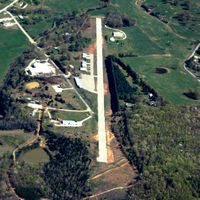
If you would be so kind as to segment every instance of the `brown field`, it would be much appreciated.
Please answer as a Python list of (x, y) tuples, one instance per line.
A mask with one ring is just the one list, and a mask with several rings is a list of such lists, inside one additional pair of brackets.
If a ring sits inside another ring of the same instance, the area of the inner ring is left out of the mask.
[(39, 86), (41, 85), (37, 82), (29, 82), (31, 83), (26, 83), (25, 88), (31, 90), (37, 88), (41, 87)]

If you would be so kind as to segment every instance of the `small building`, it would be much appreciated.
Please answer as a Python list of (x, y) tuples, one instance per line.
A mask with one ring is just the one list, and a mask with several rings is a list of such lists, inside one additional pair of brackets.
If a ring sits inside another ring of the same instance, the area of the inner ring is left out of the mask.
[(114, 37), (110, 37), (110, 41), (113, 42), (115, 42), (115, 38)]
[(21, 15), (17, 16), (19, 17), (19, 19), (23, 20), (25, 18)]
[(63, 88), (59, 85), (52, 85), (52, 87), (55, 91), (57, 93), (62, 93), (63, 92)]
[(64, 120), (62, 120), (62, 125), (68, 127), (81, 127), (82, 126), (82, 122), (80, 121)]
[(89, 54), (85, 53), (83, 53), (82, 56), (83, 59), (90, 59), (91, 57)]
[(113, 32), (112, 34), (114, 38), (123, 38), (124, 36), (124, 34), (123, 33), (118, 31), (119, 32)]
[(42, 105), (34, 103), (28, 103), (28, 107), (35, 109), (42, 109), (43, 108)]

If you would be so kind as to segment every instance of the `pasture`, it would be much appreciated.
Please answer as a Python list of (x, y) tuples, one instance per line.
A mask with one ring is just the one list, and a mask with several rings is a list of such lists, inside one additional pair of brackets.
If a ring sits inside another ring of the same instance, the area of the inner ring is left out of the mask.
[[(184, 34), (178, 33), (168, 26), (153, 16), (150, 16), (137, 5), (136, 6), (136, 1), (130, 1), (125, 3), (120, 0), (113, 0), (109, 8), (102, 10), (102, 14), (112, 11), (118, 12), (123, 14), (125, 13), (136, 20), (136, 25), (133, 27), (120, 28), (127, 34), (127, 40), (116, 43), (107, 42), (108, 54), (113, 54), (117, 55), (120, 53), (135, 55), (138, 57), (125, 57), (121, 59), (132, 67), (134, 71), (138, 72), (144, 79), (148, 83), (161, 95), (170, 102), (177, 105), (194, 104), (200, 103), (184, 96), (183, 93), (187, 91), (190, 87), (194, 89), (198, 87), (199, 83), (186, 72), (183, 67), (183, 64), (185, 60), (191, 52), (195, 45), (192, 41), (191, 38), (195, 39), (195, 36), (190, 38), (185, 38)], [(155, 73), (156, 67), (166, 67), (170, 69), (170, 73), (164, 74), (159, 74)], [(106, 29), (104, 33), (106, 35), (111, 34)], [(97, 14), (101, 14), (100, 10)]]
[(89, 8), (97, 7), (100, 2), (99, 0), (72, 0), (59, 0), (59, 4), (57, 1), (53, 0), (44, 0), (44, 4), (53, 10), (64, 13), (67, 13), (67, 11), (74, 11), (81, 10), (85, 10)]
[[(187, 98), (183, 93), (188, 91), (191, 88), (196, 88), (199, 86), (199, 82), (196, 80), (190, 75), (182, 68), (178, 66), (178, 60), (175, 58), (154, 58), (154, 59), (146, 57), (147, 58), (141, 57), (137, 58), (124, 58), (123, 61), (131, 66), (133, 70), (137, 72), (144, 80), (154, 88), (156, 89), (156, 91), (168, 101), (176, 105), (180, 105), (199, 104), (199, 101), (197, 101)], [(169, 69), (169, 73), (161, 74), (156, 73), (156, 67), (165, 67)]]
[(16, 57), (20, 56), (27, 46), (28, 42), (25, 37), (21, 32), (20, 30), (10, 30), (0, 29), (0, 36), (1, 40), (0, 45), (0, 80), (1, 82), (4, 78), (9, 69), (10, 66), (15, 59)]

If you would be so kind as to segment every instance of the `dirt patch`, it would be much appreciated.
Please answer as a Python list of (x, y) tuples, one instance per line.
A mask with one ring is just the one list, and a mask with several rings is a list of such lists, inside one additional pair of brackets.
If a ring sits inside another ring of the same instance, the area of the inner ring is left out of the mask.
[(170, 73), (170, 69), (163, 67), (157, 67), (155, 71), (157, 74), (163, 74)]
[(107, 83), (105, 83), (104, 86), (104, 95), (107, 95), (109, 91), (109, 88)]
[(89, 54), (94, 54), (96, 49), (96, 43), (95, 42), (91, 44), (88, 48), (88, 50)]
[(37, 88), (41, 87), (39, 86), (41, 85), (37, 82), (29, 82), (31, 83), (27, 83), (25, 86), (25, 88), (31, 90)]
[(148, 57), (157, 58), (169, 58), (173, 56), (170, 54), (150, 54), (152, 55), (148, 55)]
[(97, 141), (98, 142), (99, 141), (99, 137), (98, 134), (96, 134), (91, 137), (92, 141)]

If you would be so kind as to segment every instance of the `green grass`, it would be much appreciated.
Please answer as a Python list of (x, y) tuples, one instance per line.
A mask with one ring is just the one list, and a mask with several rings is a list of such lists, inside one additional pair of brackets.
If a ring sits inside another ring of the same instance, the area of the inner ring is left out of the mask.
[[(139, 7), (135, 5), (135, 1), (128, 1), (125, 3), (121, 0), (113, 0), (111, 6), (105, 9), (96, 12), (95, 14), (104, 14), (111, 10), (128, 15), (136, 20), (136, 24), (134, 27), (122, 28), (122, 29), (127, 35), (127, 40), (111, 44), (109, 41), (107, 44), (108, 54), (113, 54), (117, 55), (120, 53), (130, 53), (138, 56), (137, 58), (131, 57), (122, 59), (127, 64), (128, 64), (137, 72), (144, 77), (145, 81), (149, 84), (161, 95), (168, 101), (176, 105), (191, 104), (196, 104), (200, 102), (189, 99), (182, 94), (190, 88), (195, 88), (200, 84), (185, 71), (183, 70), (183, 64), (188, 55), (190, 54), (193, 47), (191, 40), (183, 37), (184, 35), (178, 34), (171, 29), (171, 28), (154, 17), (150, 16)], [(161, 75), (155, 73), (155, 67), (168, 67), (171, 71), (169, 74)], [(172, 55), (168, 58), (164, 58), (163, 54)], [(111, 34), (107, 29), (104, 34)], [(157, 54), (158, 58), (151, 56)]]
[(60, 118), (64, 120), (69, 120), (80, 121), (88, 117), (90, 115), (87, 113), (80, 113), (70, 112), (58, 111), (56, 112), (52, 112), (53, 114), (53, 118)]
[(0, 80), (1, 82), (4, 78), (11, 64), (15, 59), (17, 57), (24, 51), (27, 46), (28, 42), (25, 37), (21, 32), (20, 30), (10, 30), (0, 29), (0, 36), (1, 40), (0, 45)]
[(7, 0), (7, 2), (5, 3), (0, 3), (0, 9), (2, 9), (8, 5), (11, 1), (12, 0)]
[(28, 26), (24, 26), (26, 30), (33, 38), (37, 38), (40, 34), (41, 33), (42, 33), (47, 30), (48, 30), (52, 27), (53, 21), (52, 19), (45, 19), (47, 20), (42, 20), (32, 25)]
[(22, 155), (21, 155), (19, 159), (22, 161), (24, 161), (30, 164), (37, 164), (44, 163), (49, 161), (49, 157), (47, 153), (41, 148), (36, 148), (34, 149), (33, 149), (27, 152)]
[[(160, 13), (168, 21), (170, 26), (174, 28), (177, 33), (183, 36), (193, 40), (195, 39), (198, 40), (200, 35), (199, 31), (198, 31), (200, 27), (199, 20), (200, 20), (199, 13), (199, 6), (197, 1), (195, 0), (193, 0), (189, 1), (190, 9), (186, 11), (182, 8), (180, 4), (184, 2), (180, 1), (179, 2), (176, 7), (169, 4), (165, 4), (160, 0), (156, 1), (156, 4), (154, 0), (147, 0), (145, 1), (146, 3), (145, 4), (149, 6), (152, 5), (154, 6), (153, 11), (153, 12)], [(189, 20), (187, 24), (183, 26), (180, 25), (177, 20), (173, 18), (176, 14), (183, 13), (185, 13), (184, 12), (189, 14), (193, 19)]]
[(72, 0), (59, 0), (59, 2), (58, 2), (54, 0), (44, 0), (45, 5), (49, 7), (54, 10), (61, 12), (65, 12), (65, 13), (70, 10), (70, 11), (83, 10), (94, 7), (97, 7), (100, 2), (99, 0)]
[[(185, 71), (184, 71), (183, 67), (177, 67), (177, 59), (173, 58), (163, 58), (151, 59), (142, 57), (140, 58), (124, 58), (123, 61), (131, 66), (140, 76), (144, 78), (144, 80), (154, 88), (155, 88), (157, 92), (167, 100), (172, 103), (177, 105), (194, 104), (199, 104), (199, 101), (192, 100), (186, 97), (183, 93), (188, 91), (189, 88), (197, 88), (199, 84), (198, 82)], [(170, 69), (170, 72), (166, 74), (159, 74), (155, 73), (156, 66), (157, 67), (166, 67)]]
[(0, 157), (4, 155), (5, 153), (10, 152), (16, 148), (19, 145), (23, 143), (27, 140), (33, 135), (31, 134), (27, 134), (22, 130), (14, 130), (12, 131), (0, 131), (0, 144), (1, 142), (0, 149)]

